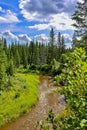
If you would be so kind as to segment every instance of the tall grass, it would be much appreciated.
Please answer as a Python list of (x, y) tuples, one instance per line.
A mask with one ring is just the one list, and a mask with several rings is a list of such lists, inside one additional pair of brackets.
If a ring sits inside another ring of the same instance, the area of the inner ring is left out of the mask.
[(20, 72), (21, 73), (16, 73), (13, 78), (12, 76), (10, 79), (10, 86), (5, 90), (0, 92), (0, 127), (6, 123), (10, 122), (21, 115), (27, 112), (31, 109), (32, 106), (34, 106), (38, 99), (38, 88), (39, 80), (38, 76), (37, 76), (34, 74), (28, 74)]

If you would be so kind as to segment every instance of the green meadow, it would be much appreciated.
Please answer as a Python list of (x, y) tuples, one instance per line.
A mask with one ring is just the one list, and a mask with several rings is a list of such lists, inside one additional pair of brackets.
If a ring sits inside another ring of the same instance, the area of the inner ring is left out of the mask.
[(36, 103), (38, 99), (38, 90), (39, 80), (39, 76), (38, 76), (34, 74), (19, 72), (18, 72), (14, 74), (15, 75), (11, 77), (9, 82), (9, 86), (6, 87), (9, 87), (5, 90), (4, 91), (0, 91), (0, 126), (1, 126), (7, 123), (12, 121), (21, 115), (30, 111), (31, 107), (33, 107)]

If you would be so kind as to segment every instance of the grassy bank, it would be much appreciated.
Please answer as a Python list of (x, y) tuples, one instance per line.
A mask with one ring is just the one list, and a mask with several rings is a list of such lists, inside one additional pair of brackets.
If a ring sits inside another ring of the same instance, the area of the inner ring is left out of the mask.
[(34, 106), (38, 99), (38, 88), (39, 80), (38, 76), (37, 76), (33, 74), (25, 73), (19, 72), (21, 73), (17, 73), (13, 76), (15, 77), (11, 77), (9, 83), (8, 89), (4, 91), (0, 92), (0, 127), (4, 124), (10, 122), (19, 116), (29, 111), (32, 106)]

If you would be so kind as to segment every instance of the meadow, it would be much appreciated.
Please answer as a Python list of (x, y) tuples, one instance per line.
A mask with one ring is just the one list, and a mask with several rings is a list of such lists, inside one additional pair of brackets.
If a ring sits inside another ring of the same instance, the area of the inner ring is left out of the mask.
[(9, 82), (8, 80), (9, 84), (10, 85), (8, 85), (6, 90), (2, 91), (0, 91), (0, 126), (4, 125), (5, 124), (14, 120), (21, 115), (26, 113), (30, 111), (33, 106), (35, 105), (38, 100), (38, 90), (39, 80), (39, 76), (38, 76), (34, 74), (29, 73), (25, 73), (21, 71), (22, 72), (17, 72), (13, 75), (15, 76), (10, 77)]

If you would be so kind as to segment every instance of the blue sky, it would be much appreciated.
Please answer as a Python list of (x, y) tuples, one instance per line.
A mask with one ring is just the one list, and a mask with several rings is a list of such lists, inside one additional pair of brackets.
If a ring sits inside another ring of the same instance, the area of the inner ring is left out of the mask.
[(73, 32), (73, 27), (70, 25), (74, 23), (73, 22), (71, 19), (71, 15), (72, 15), (75, 9), (76, 2), (82, 0), (0, 0), (0, 36), (4, 35), (3, 36), (8, 38), (24, 40), (30, 40), (36, 38), (39, 40), (42, 38), (43, 40), (47, 40), (49, 35), (50, 28), (53, 27), (55, 30), (55, 35), (60, 31), (69, 41), (67, 42), (69, 42), (72, 36)]

